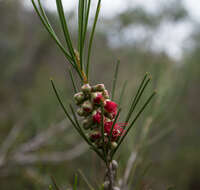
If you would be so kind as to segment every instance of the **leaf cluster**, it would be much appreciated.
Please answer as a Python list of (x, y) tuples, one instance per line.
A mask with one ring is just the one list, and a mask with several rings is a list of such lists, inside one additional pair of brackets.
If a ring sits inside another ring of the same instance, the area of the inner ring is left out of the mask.
[(79, 0), (78, 13), (78, 45), (77, 49), (75, 48), (71, 39), (71, 35), (68, 26), (67, 20), (64, 13), (64, 9), (63, 7), (62, 0), (56, 0), (57, 10), (59, 17), (59, 19), (64, 36), (67, 48), (62, 44), (59, 38), (56, 34), (49, 20), (41, 3), (41, 0), (37, 0), (38, 6), (35, 1), (36, 0), (31, 0), (32, 3), (34, 8), (42, 23), (52, 38), (63, 53), (66, 58), (72, 67), (77, 73), (83, 83), (87, 83), (88, 81), (89, 76), (90, 60), (93, 41), (97, 22), (99, 15), (101, 4), (101, 0), (98, 0), (97, 6), (96, 8), (95, 17), (92, 26), (91, 32), (89, 36), (89, 44), (87, 48), (86, 45), (86, 38), (87, 34), (88, 24), (90, 13), (91, 4), (91, 0)]

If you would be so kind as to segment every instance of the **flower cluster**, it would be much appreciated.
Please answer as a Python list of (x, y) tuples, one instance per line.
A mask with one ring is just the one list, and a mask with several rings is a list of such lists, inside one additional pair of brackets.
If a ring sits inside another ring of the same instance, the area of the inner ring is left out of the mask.
[[(118, 105), (114, 102), (109, 99), (109, 95), (108, 92), (105, 87), (104, 84), (98, 84), (94, 86), (90, 86), (89, 84), (84, 84), (81, 88), (81, 92), (79, 92), (74, 95), (74, 99), (79, 107), (77, 111), (78, 115), (82, 117), (83, 117), (83, 119), (82, 124), (85, 130), (90, 130), (89, 136), (90, 140), (96, 144), (99, 149), (103, 146), (102, 137), (101, 127), (104, 126), (104, 144), (108, 144), (109, 138), (111, 131), (113, 125), (113, 127), (113, 128), (111, 136), (111, 147), (116, 147), (117, 145), (116, 140), (117, 142), (118, 137), (123, 134), (123, 128), (121, 127), (116, 123), (114, 126), (113, 123), (117, 114), (118, 109)], [(102, 114), (102, 110), (103, 112), (103, 117)]]

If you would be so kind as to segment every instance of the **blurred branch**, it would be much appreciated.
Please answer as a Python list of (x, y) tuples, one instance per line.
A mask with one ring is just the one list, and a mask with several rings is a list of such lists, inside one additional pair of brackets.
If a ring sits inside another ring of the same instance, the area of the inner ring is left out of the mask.
[[(58, 134), (69, 128), (71, 126), (67, 123), (66, 125), (66, 120), (61, 121), (61, 122), (56, 125), (53, 125), (46, 130), (41, 132), (33, 138), (22, 144), (12, 149), (15, 149), (10, 151), (9, 151), (19, 135), (23, 128), (24, 124), (24, 119), (23, 122), (19, 122), (13, 127), (5, 140), (1, 146), (0, 153), (0, 167), (3, 168), (4, 166), (4, 170), (1, 170), (0, 175), (4, 175), (8, 176), (12, 170), (13, 166), (18, 166), (25, 165), (28, 167), (33, 164), (39, 162), (46, 162), (57, 163), (59, 162), (72, 160), (78, 157), (82, 154), (87, 151), (88, 148), (85, 143), (79, 143), (72, 148), (72, 149), (65, 151), (54, 151), (48, 152), (41, 154), (36, 151), (39, 149), (44, 145), (48, 143), (50, 139), (57, 134)], [(8, 165), (12, 167), (7, 167)], [(10, 152), (9, 154), (7, 153)]]
[(4, 165), (6, 161), (6, 158), (10, 149), (14, 143), (24, 126), (24, 124), (25, 120), (22, 120), (18, 122), (11, 130), (7, 137), (3, 142), (0, 148), (0, 167)]
[(60, 124), (54, 125), (52, 126), (45, 131), (42, 132), (35, 136), (34, 138), (23, 144), (17, 149), (17, 152), (22, 152), (20, 153), (35, 151), (39, 149), (42, 145), (46, 144), (51, 137), (56, 135), (57, 134), (64, 131), (65, 130), (69, 128), (69, 125), (66, 125), (66, 120), (64, 120), (59, 123)]
[(21, 154), (21, 153), (13, 155), (13, 161), (17, 163), (18, 164), (22, 165), (33, 164), (39, 162), (50, 162), (54, 163), (66, 161), (72, 160), (84, 153), (88, 148), (86, 144), (84, 143), (78, 143), (75, 147), (70, 150), (62, 152), (51, 152), (43, 154), (40, 155), (35, 153), (31, 154)]
[(128, 161), (126, 167), (123, 178), (119, 180), (119, 184), (122, 189), (125, 189), (125, 187), (127, 184), (128, 179), (130, 175), (132, 168), (133, 165), (137, 157), (137, 152), (133, 151), (130, 156)]

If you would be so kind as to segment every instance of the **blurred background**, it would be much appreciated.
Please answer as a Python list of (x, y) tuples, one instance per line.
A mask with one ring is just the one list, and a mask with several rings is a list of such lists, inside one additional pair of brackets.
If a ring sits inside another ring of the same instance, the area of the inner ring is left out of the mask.
[[(150, 72), (152, 76), (152, 83), (145, 95), (146, 97), (153, 88), (158, 91), (158, 95), (136, 124), (136, 128), (128, 137), (117, 155), (120, 165), (118, 175), (119, 181), (124, 175), (128, 162), (131, 163), (131, 170), (127, 180), (131, 189), (165, 190), (172, 186), (179, 190), (200, 190), (200, 144), (199, 137), (200, 105), (199, 101), (200, 93), (200, 4), (197, 0), (172, 0), (168, 1), (156, 0), (114, 0), (102, 0), (102, 9), (99, 20), (92, 53), (91, 80), (92, 84), (105, 82), (107, 88), (111, 90), (114, 67), (117, 59), (121, 59), (116, 97), (118, 101), (123, 84), (127, 80), (126, 93), (123, 100), (121, 119), (123, 119), (123, 114), (129, 107), (128, 102), (135, 93), (138, 85), (146, 72)], [(71, 102), (73, 94), (66, 61), (64, 57), (44, 28), (32, 8), (30, 1), (26, 0), (0, 0), (0, 117), (0, 190), (23, 189), (33, 190), (46, 189), (51, 182), (50, 175), (54, 176), (58, 184), (65, 189), (69, 188), (73, 183), (74, 174), (80, 169), (95, 187), (103, 181), (104, 167), (95, 154), (91, 152), (66, 119), (50, 86), (49, 78), (53, 77), (65, 103)], [(77, 7), (78, 1), (64, 0), (66, 15), (70, 24), (70, 28), (74, 43), (77, 44)], [(63, 38), (56, 11), (54, 0), (45, 0), (44, 5), (51, 22), (61, 39)], [(88, 189), (81, 177), (79, 183), (79, 189)], [(132, 163), (131, 156), (136, 155)], [(93, 1), (93, 9), (97, 1)]]

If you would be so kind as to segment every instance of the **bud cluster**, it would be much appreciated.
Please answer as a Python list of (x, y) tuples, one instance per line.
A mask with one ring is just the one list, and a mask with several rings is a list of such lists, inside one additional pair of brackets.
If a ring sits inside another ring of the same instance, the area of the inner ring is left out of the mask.
[[(98, 84), (94, 86), (90, 86), (89, 84), (85, 84), (81, 87), (81, 91), (77, 93), (74, 95), (74, 99), (76, 103), (79, 107), (77, 110), (78, 115), (82, 117), (83, 117), (82, 124), (84, 129), (86, 130), (90, 130), (89, 135), (90, 140), (96, 144), (99, 149), (103, 146), (102, 137), (101, 127), (103, 122), (104, 130), (103, 128), (104, 134), (104, 144), (108, 144), (109, 137), (113, 124), (114, 121), (117, 114), (118, 107), (116, 103), (110, 100), (108, 92), (105, 87), (104, 84)], [(123, 130), (118, 124), (115, 124), (111, 135), (111, 148), (115, 148), (117, 145), (116, 140), (117, 142), (118, 137), (122, 134)], [(102, 114), (102, 110), (103, 112), (103, 117)]]

